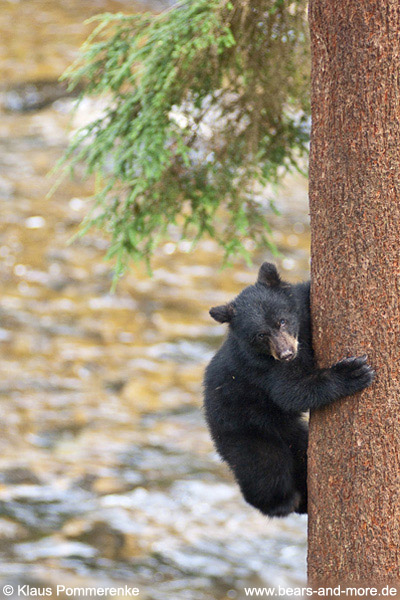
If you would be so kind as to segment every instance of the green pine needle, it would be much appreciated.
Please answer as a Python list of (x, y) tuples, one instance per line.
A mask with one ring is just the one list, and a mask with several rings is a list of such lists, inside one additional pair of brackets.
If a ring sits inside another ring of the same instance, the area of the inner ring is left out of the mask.
[(103, 116), (77, 132), (58, 167), (74, 171), (78, 165), (83, 165), (85, 176), (96, 175), (95, 208), (82, 225), (81, 234), (93, 226), (105, 228), (112, 237), (107, 257), (114, 259), (116, 279), (124, 273), (130, 257), (150, 263), (153, 252), (161, 242), (170, 236), (171, 227), (182, 236), (196, 241), (208, 234), (224, 248), (225, 260), (238, 253), (251, 260), (243, 244), (249, 237), (260, 247), (273, 247), (267, 220), (271, 210), (267, 202), (261, 202), (254, 189), (277, 183), (286, 170), (299, 168), (308, 148), (308, 119), (309, 49), (304, 0), (285, 2), (278, 0), (243, 0), (234, 4), (225, 0), (188, 0), (156, 16), (145, 14), (135, 15), (105, 14), (95, 18), (100, 22), (83, 46), (79, 58), (64, 75), (71, 88), (84, 82), (84, 96), (105, 96), (109, 104)]

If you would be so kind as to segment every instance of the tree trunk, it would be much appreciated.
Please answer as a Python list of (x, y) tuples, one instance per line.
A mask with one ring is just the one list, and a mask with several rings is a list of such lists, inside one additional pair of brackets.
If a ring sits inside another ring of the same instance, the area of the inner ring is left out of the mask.
[(312, 134), (310, 165), (310, 204), (312, 239), (312, 312), (314, 345), (319, 366), (327, 366), (345, 356), (366, 354), (378, 376), (370, 389), (311, 414), (309, 453), (309, 581), (314, 585), (355, 582), (366, 585), (400, 583), (400, 206), (400, 3), (396, 0), (311, 0), (309, 9), (312, 51)]

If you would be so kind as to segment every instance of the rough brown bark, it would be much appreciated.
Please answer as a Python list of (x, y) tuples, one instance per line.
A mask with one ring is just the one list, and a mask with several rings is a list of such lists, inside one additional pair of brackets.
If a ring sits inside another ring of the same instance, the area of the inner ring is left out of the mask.
[(312, 239), (312, 310), (314, 345), (320, 366), (326, 366), (345, 356), (366, 353), (377, 374), (375, 383), (367, 391), (311, 414), (309, 454), (309, 581), (314, 584), (357, 582), (371, 585), (400, 583), (400, 198), (400, 3), (396, 0), (311, 0), (309, 11), (312, 51), (312, 141), (310, 163), (310, 204)]

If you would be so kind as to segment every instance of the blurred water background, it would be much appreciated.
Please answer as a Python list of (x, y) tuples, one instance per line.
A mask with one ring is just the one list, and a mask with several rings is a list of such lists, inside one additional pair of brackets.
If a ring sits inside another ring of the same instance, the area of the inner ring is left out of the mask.
[[(244, 598), (244, 585), (291, 586), (305, 584), (306, 518), (294, 515), (286, 519), (269, 521), (244, 503), (228, 471), (214, 453), (201, 413), (201, 382), (204, 366), (220, 343), (225, 330), (208, 317), (209, 307), (226, 301), (255, 279), (256, 271), (238, 260), (233, 269), (220, 270), (222, 257), (215, 242), (207, 239), (191, 254), (189, 242), (171, 239), (155, 257), (153, 278), (136, 266), (119, 285), (116, 294), (110, 295), (111, 266), (102, 259), (108, 241), (97, 231), (71, 245), (66, 244), (87, 211), (92, 183), (66, 182), (49, 201), (44, 198), (51, 184), (45, 177), (69, 142), (73, 101), (56, 80), (73, 59), (92, 26), (82, 24), (85, 18), (104, 11), (158, 10), (160, 5), (107, 0), (2, 0), (0, 13), (1, 105), (0, 136), (0, 246), (1, 270), (0, 345), (2, 352), (0, 387), (1, 402), (0, 473), (0, 582), (36, 586), (129, 585), (139, 587), (144, 600), (215, 600)], [(294, 282), (308, 277), (309, 234), (305, 180), (298, 176), (289, 178), (276, 203), (283, 215), (271, 217), (275, 240), (283, 255), (277, 261), (285, 277)], [(96, 109), (90, 102), (84, 102), (73, 122), (86, 119)], [(273, 257), (267, 253), (255, 257), (256, 264)]]

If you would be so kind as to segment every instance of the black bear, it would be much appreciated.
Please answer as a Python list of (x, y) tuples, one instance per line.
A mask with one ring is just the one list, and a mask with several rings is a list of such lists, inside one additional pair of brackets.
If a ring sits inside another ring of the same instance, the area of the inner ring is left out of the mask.
[(315, 368), (311, 339), (309, 293), (310, 283), (292, 284), (282, 281), (275, 266), (264, 262), (259, 271), (257, 282), (246, 288), (232, 301), (225, 305), (212, 308), (209, 313), (217, 322), (230, 324), (227, 338), (206, 369), (204, 385), (206, 419), (217, 451), (231, 468), (246, 501), (267, 515), (282, 517), (292, 512), (307, 513), (307, 491), (306, 484), (308, 429), (303, 413), (311, 408), (317, 408), (359, 391), (372, 383), (375, 374), (364, 356), (347, 358), (326, 369)]

